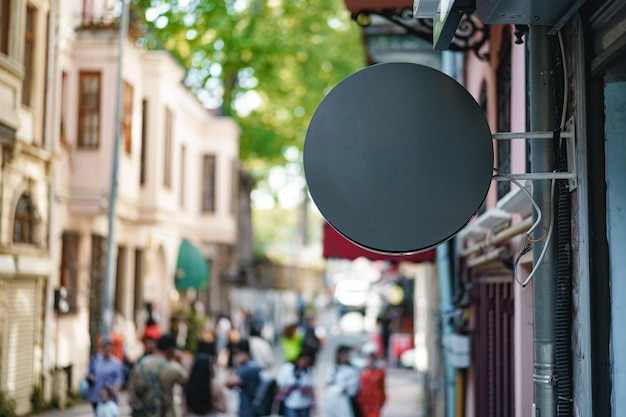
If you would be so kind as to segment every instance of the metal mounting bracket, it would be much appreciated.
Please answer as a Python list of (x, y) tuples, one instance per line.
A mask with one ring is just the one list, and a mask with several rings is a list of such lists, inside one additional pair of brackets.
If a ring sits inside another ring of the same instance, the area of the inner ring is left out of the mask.
[[(569, 183), (569, 190), (573, 191), (577, 186), (576, 146), (576, 140), (574, 130), (574, 120), (572, 117), (566, 124), (566, 130), (560, 133), (558, 137), (566, 140), (568, 172), (544, 172), (522, 173), (508, 174), (509, 178), (499, 174), (494, 174), (493, 180), (498, 181), (510, 181), (510, 177), (516, 180), (540, 180), (567, 179)], [(523, 140), (552, 139), (555, 137), (555, 133), (550, 131), (544, 132), (497, 132), (492, 134), (493, 140), (502, 140), (525, 139)]]

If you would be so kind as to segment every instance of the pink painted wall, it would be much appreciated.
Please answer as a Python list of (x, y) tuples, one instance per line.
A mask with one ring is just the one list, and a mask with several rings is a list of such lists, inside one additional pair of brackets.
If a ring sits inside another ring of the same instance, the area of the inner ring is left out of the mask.
[[(520, 417), (530, 415), (533, 401), (533, 385), (532, 381), (533, 365), (533, 321), (532, 284), (524, 288), (515, 283), (514, 353), (515, 393), (515, 416)], [(491, 37), (492, 45), (489, 61), (481, 61), (473, 54), (467, 54), (465, 64), (465, 87), (478, 101), (484, 88), (486, 95), (488, 121), (494, 133), (497, 125), (496, 71), (498, 50), (492, 46), (500, 44), (500, 26), (492, 26)], [(511, 131), (523, 133), (526, 129), (526, 97), (525, 44), (519, 45), (513, 43), (511, 55)], [(526, 169), (526, 144), (524, 140), (511, 140), (511, 173), (524, 173)], [(471, 395), (475, 392), (470, 371), (467, 385), (465, 417), (474, 417), (474, 400)], [(493, 181), (486, 200), (488, 210), (495, 208), (497, 201), (497, 191)], [(525, 280), (531, 269), (531, 264), (522, 262), (519, 272), (520, 279)], [(519, 238), (509, 243), (514, 252), (519, 245)], [(514, 222), (520, 222), (520, 215), (512, 217)], [(494, 143), (494, 156), (496, 150)]]

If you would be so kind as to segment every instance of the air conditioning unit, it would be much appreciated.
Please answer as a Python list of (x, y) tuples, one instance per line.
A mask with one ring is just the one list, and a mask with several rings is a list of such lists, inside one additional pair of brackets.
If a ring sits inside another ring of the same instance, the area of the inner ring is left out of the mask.
[(493, 231), (496, 231), (502, 228), (503, 225), (509, 223), (512, 216), (511, 214), (503, 210), (494, 208), (488, 210), (483, 214), (476, 219), (475, 225), (484, 229), (489, 229)]
[[(529, 197), (523, 190), (518, 187), (514, 187), (512, 190), (499, 200), (496, 207), (509, 213), (519, 213), (524, 218), (529, 217), (532, 213), (532, 204)], [(527, 180), (521, 182), (525, 189), (532, 195), (532, 181)]]

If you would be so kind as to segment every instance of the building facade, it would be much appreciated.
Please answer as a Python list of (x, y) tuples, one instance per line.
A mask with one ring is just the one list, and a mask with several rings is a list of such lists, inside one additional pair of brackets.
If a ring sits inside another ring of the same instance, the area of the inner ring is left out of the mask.
[(47, 52), (50, 2), (46, 1), (4, 0), (0, 3), (0, 142), (2, 146), (0, 176), (0, 301), (0, 391), (15, 400), (17, 412), (23, 414), (29, 410), (31, 394), (39, 386), (46, 368), (50, 366), (43, 354), (48, 347), (48, 333), (45, 324), (50, 318), (48, 306), (53, 262), (51, 250), (50, 222), (52, 199), (52, 173), (55, 167), (51, 145), (52, 138), (51, 121), (48, 117), (51, 103), (45, 89), (52, 73)]
[[(131, 352), (144, 321), (146, 302), (152, 305), (162, 331), (169, 331), (172, 313), (192, 302), (201, 301), (209, 313), (229, 308), (224, 303), (226, 288), (220, 284), (220, 274), (237, 269), (236, 247), (237, 243), (239, 183), (238, 146), (239, 129), (231, 119), (218, 117), (209, 112), (183, 84), (185, 71), (167, 52), (138, 49), (131, 37), (126, 37), (121, 60), (117, 2), (93, 2), (61, 1), (58, 17), (58, 41), (54, 48), (59, 74), (57, 101), (60, 106), (58, 164), (55, 180), (55, 226), (52, 233), (53, 245), (52, 257), (58, 267), (52, 281), (67, 293), (67, 309), (58, 313), (53, 361), (58, 368), (71, 368), (74, 379), (68, 383), (74, 387), (85, 372), (95, 339), (102, 332), (104, 289), (108, 281), (112, 312), (108, 324), (113, 331), (122, 335)], [(115, 205), (110, 280), (105, 278), (110, 192), (116, 134), (116, 108), (119, 87), (122, 91), (119, 132), (117, 196)], [(194, 266), (184, 264), (184, 259), (198, 257), (208, 263), (209, 275), (190, 287), (178, 285)], [(117, 85), (121, 62), (122, 85)]]

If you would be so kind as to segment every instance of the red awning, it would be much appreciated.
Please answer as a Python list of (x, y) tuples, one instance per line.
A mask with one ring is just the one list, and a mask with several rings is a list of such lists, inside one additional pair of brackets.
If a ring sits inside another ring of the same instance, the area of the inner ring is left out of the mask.
[(361, 257), (367, 258), (371, 260), (392, 260), (406, 262), (413, 262), (434, 261), (436, 254), (435, 249), (428, 250), (423, 252), (409, 255), (389, 255), (372, 252), (357, 245), (348, 240), (327, 223), (324, 223), (323, 236), (323, 256), (326, 258), (339, 258), (351, 260)]
[(413, 9), (414, 4), (413, 0), (344, 0), (347, 9), (352, 13), (357, 13), (366, 10), (378, 12), (384, 9), (396, 9), (394, 10)]

